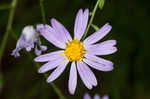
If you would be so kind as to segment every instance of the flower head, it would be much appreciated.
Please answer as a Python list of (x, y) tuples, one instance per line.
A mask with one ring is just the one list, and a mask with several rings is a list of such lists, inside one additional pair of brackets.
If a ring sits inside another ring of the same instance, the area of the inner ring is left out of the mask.
[[(101, 98), (100, 97), (98, 94), (95, 94), (93, 99), (105, 99), (109, 99), (109, 96), (107, 95), (105, 95)], [(87, 93), (85, 93), (83, 97), (83, 99), (92, 99), (91, 96)]]
[(81, 39), (86, 29), (88, 21), (89, 15), (89, 11), (87, 8), (84, 12), (81, 8), (77, 14), (74, 27), (74, 36), (73, 40), (66, 28), (60, 23), (55, 19), (51, 19), (51, 25), (53, 26), (46, 25), (48, 24), (44, 25), (43, 26), (40, 30), (42, 36), (43, 36), (50, 42), (57, 47), (58, 47), (63, 50), (56, 51), (43, 55), (41, 55), (35, 58), (36, 63), (37, 62), (48, 62), (42, 66), (38, 71), (39, 73), (43, 73), (53, 69), (56, 68), (49, 77), (48, 76), (47, 82), (51, 82), (58, 78), (65, 69), (68, 63), (72, 61), (71, 65), (69, 79), (69, 85), (68, 83), (69, 91), (72, 95), (73, 93), (74, 95), (75, 91), (77, 83), (77, 72), (78, 72), (83, 82), (88, 89), (92, 89), (94, 87), (92, 86), (97, 86), (97, 80), (94, 74), (91, 70), (90, 67), (91, 67), (98, 70), (105, 71), (109, 71), (113, 70), (113, 64), (111, 61), (98, 57), (98, 55), (108, 55), (113, 53), (117, 51), (117, 50), (116, 46), (115, 48), (116, 42), (115, 40), (108, 40), (101, 43), (96, 43), (106, 35), (108, 34), (112, 27), (107, 23), (100, 29), (85, 39), (85, 40), (81, 41)]
[(85, 55), (85, 50), (83, 46), (83, 43), (77, 40), (77, 38), (73, 38), (75, 39), (70, 42), (68, 42), (65, 50), (63, 54), (64, 55), (65, 55), (67, 60), (72, 61), (82, 61), (83, 59), (84, 53)]
[[(40, 55), (42, 51), (43, 51), (47, 50), (47, 46), (45, 46), (41, 45), (41, 41), (39, 37), (40, 34), (38, 33), (39, 31), (38, 30), (36, 31), (33, 26), (25, 26), (22, 31), (22, 34), (17, 42), (16, 48), (14, 49), (11, 55), (12, 55), (16, 57), (20, 56), (19, 51), (24, 48), (27, 50), (25, 51), (29, 51), (27, 52), (31, 51), (32, 48), (35, 48), (35, 53), (36, 55)], [(39, 46), (40, 50), (38, 48)], [(38, 25), (37, 27), (39, 27)]]

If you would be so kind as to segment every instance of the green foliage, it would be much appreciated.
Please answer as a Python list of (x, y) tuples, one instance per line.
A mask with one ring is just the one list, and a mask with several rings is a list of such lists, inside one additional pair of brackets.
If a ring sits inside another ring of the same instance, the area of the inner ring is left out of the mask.
[(99, 27), (93, 24), (90, 25), (95, 29), (96, 32), (99, 28)]
[(102, 9), (103, 9), (105, 2), (105, 0), (98, 0), (99, 2), (99, 8)]
[[(112, 30), (102, 41), (106, 39), (113, 39), (117, 40), (117, 45), (118, 51), (114, 54), (106, 57), (102, 56), (107, 59), (112, 61), (114, 64), (114, 70), (111, 72), (103, 72), (95, 70), (91, 68), (97, 78), (98, 82), (98, 86), (92, 90), (89, 91), (83, 84), (79, 76), (77, 89), (75, 95), (69, 95), (68, 90), (68, 77), (70, 66), (67, 67), (68, 71), (65, 71), (61, 77), (54, 82), (60, 90), (64, 96), (68, 99), (82, 99), (85, 92), (89, 92), (92, 97), (96, 92), (102, 96), (105, 94), (109, 94), (111, 99), (150, 99), (150, 67), (149, 63), (150, 57), (150, 53), (149, 55), (150, 48), (149, 44), (150, 40), (149, 25), (150, 20), (149, 9), (150, 0), (144, 0), (142, 3), (141, 0), (108, 0), (105, 3), (105, 9), (101, 10), (97, 10), (96, 14), (90, 27), (96, 29), (108, 22), (112, 25)], [(0, 65), (0, 74), (3, 74), (2, 80), (0, 80), (0, 87), (2, 88), (0, 92), (0, 99), (59, 99), (57, 94), (51, 85), (46, 83), (45, 79), (42, 74), (37, 74), (37, 69), (33, 61), (33, 57), (29, 58), (27, 54), (21, 51), (21, 57), (16, 59), (10, 55), (12, 51), (16, 45), (16, 35), (11, 36), (16, 33), (19, 38), (22, 28), (26, 25), (30, 25), (38, 23), (43, 23), (42, 20), (43, 20), (39, 3), (39, 0), (19, 0), (15, 13), (11, 30), (10, 34), (5, 42), (5, 49), (3, 52), (2, 61)], [(73, 27), (76, 13), (79, 8), (89, 8), (91, 12), (95, 4), (95, 0), (70, 0), (51, 0), (43, 0), (45, 9), (44, 9), (46, 16), (46, 23), (50, 24), (49, 20), (53, 17), (62, 22), (69, 31), (69, 32), (73, 34)], [(9, 13), (8, 9), (6, 10), (0, 10), (0, 46), (1, 46), (7, 28), (7, 24), (9, 17)], [(50, 51), (54, 51), (55, 47), (50, 44), (45, 40), (41, 41), (48, 45), (49, 49), (46, 53)], [(10, 0), (0, 0), (0, 8), (4, 8), (2, 4), (9, 4)], [(89, 29), (87, 36), (94, 32), (90, 29)], [(95, 28), (93, 25), (99, 26)], [(51, 74), (51, 71), (46, 74)], [(40, 63), (40, 67), (41, 65), (44, 63)]]

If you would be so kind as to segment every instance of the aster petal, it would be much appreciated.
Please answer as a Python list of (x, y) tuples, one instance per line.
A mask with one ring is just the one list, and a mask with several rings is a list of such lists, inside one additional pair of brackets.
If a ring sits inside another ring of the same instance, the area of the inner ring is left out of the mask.
[(52, 61), (50, 61), (45, 64), (41, 67), (40, 68), (38, 71), (39, 73), (43, 73), (55, 68), (64, 62), (65, 59), (63, 58), (60, 58), (56, 59)]
[(35, 58), (34, 61), (39, 62), (43, 62), (50, 61), (64, 57), (62, 54), (64, 51), (62, 50), (58, 51), (55, 51), (47, 54), (41, 55)]
[(110, 47), (111, 46), (115, 46), (117, 42), (116, 40), (107, 40), (103, 42), (99, 43), (101, 44), (96, 44), (94, 45), (106, 46)]
[(53, 81), (59, 77), (65, 69), (67, 65), (69, 62), (69, 61), (64, 60), (51, 74), (48, 78), (47, 81), (49, 83)]
[(115, 47), (112, 47), (108, 48), (102, 48), (92, 49), (92, 50), (90, 49), (86, 52), (94, 55), (107, 55), (115, 53), (117, 50), (117, 48)]
[(100, 96), (97, 94), (95, 94), (94, 97), (94, 99), (100, 99)]
[(109, 96), (108, 95), (104, 95), (102, 99), (109, 99)]
[(91, 96), (87, 93), (85, 93), (83, 99), (91, 99)]
[(84, 10), (80, 9), (77, 14), (75, 22), (74, 31), (74, 35), (79, 41), (81, 39), (86, 29), (88, 21), (89, 15), (89, 11), (87, 8), (84, 12), (82, 11)]
[(72, 94), (74, 94), (76, 89), (77, 83), (77, 72), (75, 62), (73, 62), (71, 66), (69, 80), (69, 92)]
[(106, 23), (104, 26), (94, 33), (85, 39), (83, 42), (86, 46), (90, 45), (95, 43), (101, 39), (106, 35), (107, 35), (112, 28), (109, 24), (110, 23)]
[(92, 85), (89, 81), (87, 75), (84, 73), (87, 71), (82, 70), (82, 67), (84, 63), (79, 61), (78, 63), (77, 61), (77, 69), (81, 78), (81, 79), (85, 85), (88, 89), (92, 89)]
[(98, 62), (100, 61), (93, 60), (95, 61), (87, 59), (83, 59), (83, 61), (93, 68), (101, 71), (112, 71), (113, 70), (113, 66), (108, 66), (101, 63)]
[(97, 80), (94, 74), (88, 66), (84, 63), (83, 62), (81, 67), (83, 71), (84, 71), (86, 76), (88, 80), (93, 86), (97, 86)]
[(94, 55), (108, 55), (116, 52), (117, 50), (117, 48), (113, 45), (116, 45), (116, 40), (106, 40), (108, 41), (104, 41), (104, 42), (92, 45), (90, 45), (86, 50), (88, 51), (86, 52)]
[(55, 19), (53, 18), (52, 17), (51, 22), (52, 26), (54, 29), (56, 33), (56, 37), (60, 39), (61, 42), (66, 43), (69, 41), (72, 41), (72, 39), (67, 29), (60, 23)]
[(57, 37), (56, 38), (56, 33), (54, 29), (48, 25), (45, 25), (44, 28), (41, 29), (40, 32), (42, 36), (50, 42), (57, 47), (64, 49), (65, 49), (66, 45), (65, 43), (60, 41), (61, 36)]
[(99, 63), (105, 66), (110, 66), (108, 67), (113, 68), (113, 63), (111, 61), (104, 59), (100, 57), (98, 57), (94, 55), (88, 54), (86, 53), (84, 56), (89, 60), (93, 61), (97, 63)]
[(90, 49), (88, 48), (93, 49), (101, 47), (103, 48), (104, 46), (106, 48), (115, 46), (117, 42), (115, 41), (117, 40), (105, 40), (107, 41), (103, 41), (103, 42), (92, 45), (88, 45), (90, 46), (86, 47), (87, 49), (86, 50)]

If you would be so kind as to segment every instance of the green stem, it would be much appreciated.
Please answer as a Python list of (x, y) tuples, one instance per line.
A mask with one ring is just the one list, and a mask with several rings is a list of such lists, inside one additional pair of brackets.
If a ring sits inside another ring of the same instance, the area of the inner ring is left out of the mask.
[[(57, 86), (53, 83), (49, 83), (50, 85), (54, 90), (59, 97), (59, 99), (66, 99), (61, 92)], [(16, 40), (17, 40), (17, 37), (13, 31), (11, 29), (12, 34), (11, 32), (13, 38)], [(35, 65), (38, 70), (40, 67), (41, 66), (37, 63), (33, 61), (33, 62)], [(28, 53), (28, 57), (31, 59), (29, 60), (33, 60), (33, 55), (29, 54)], [(44, 73), (44, 77), (47, 78), (49, 76), (45, 74)]]
[(12, 23), (14, 18), (15, 9), (17, 4), (17, 0), (12, 0), (11, 7), (10, 6), (10, 11), (9, 15), (8, 22), (7, 26), (6, 31), (2, 40), (2, 42), (0, 48), (0, 64), (2, 59), (2, 58), (7, 42), (7, 38), (8, 40), (9, 33), (12, 27)]
[(61, 92), (54, 83), (50, 83), (53, 88), (59, 97), (59, 99), (66, 99), (62, 94)]
[[(60, 99), (66, 99), (63, 95), (59, 89), (54, 83), (50, 83), (50, 84), (53, 88), (55, 92), (56, 92)], [(40, 0), (40, 4), (42, 17), (43, 23), (46, 23), (46, 18), (44, 8), (43, 0)], [(48, 75), (44, 74), (45, 78), (47, 78), (47, 76)], [(36, 62), (36, 66), (39, 67), (37, 63)]]
[(46, 22), (46, 18), (44, 8), (43, 0), (40, 0), (40, 4), (42, 17), (42, 20), (45, 24)]
[(92, 23), (97, 9), (99, 4), (99, 0), (97, 0), (97, 2), (91, 14), (91, 17), (88, 25), (85, 33), (84, 34), (82, 39), (85, 39), (86, 36)]
[[(1, 62), (2, 58), (6, 45), (9, 34), (9, 32), (11, 29), (14, 16), (15, 10), (17, 4), (17, 0), (12, 0), (11, 7), (10, 7), (7, 5), (8, 6), (4, 5), (6, 6), (1, 6), (0, 9), (9, 9), (10, 8), (9, 16), (7, 26), (6, 31), (2, 40), (2, 42), (0, 48), (0, 65), (1, 67)], [(2, 71), (0, 66), (0, 72), (1, 80), (0, 78), (1, 82), (0, 81), (1, 85), (0, 83), (0, 89), (3, 87), (2, 82), (3, 84), (2, 79), (3, 76)]]
[(91, 28), (92, 26), (95, 30), (95, 31), (99, 30), (99, 27), (93, 24), (91, 24)]
[[(49, 83), (56, 93), (58, 95), (59, 99), (66, 99), (62, 94), (58, 87), (53, 83)], [(38, 70), (40, 67), (40, 65), (38, 63), (34, 62), (34, 63), (36, 66)], [(30, 54), (29, 53), (29, 57), (32, 61), (33, 60), (33, 56)], [(47, 78), (49, 76), (46, 74), (44, 74), (44, 77)]]

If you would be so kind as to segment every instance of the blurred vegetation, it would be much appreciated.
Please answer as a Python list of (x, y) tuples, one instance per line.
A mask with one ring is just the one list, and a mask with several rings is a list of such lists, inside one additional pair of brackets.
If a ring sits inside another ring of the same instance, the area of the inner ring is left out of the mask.
[[(105, 56), (104, 58), (111, 60), (114, 62), (115, 69), (111, 72), (103, 72), (92, 69), (96, 76), (98, 81), (98, 86), (94, 88), (90, 91), (85, 87), (78, 76), (78, 83), (76, 92), (74, 96), (69, 95), (68, 88), (68, 83), (69, 71), (70, 67), (68, 66), (64, 73), (54, 82), (64, 95), (68, 99), (82, 99), (84, 93), (87, 92), (93, 95), (96, 93), (100, 94), (101, 96), (105, 94), (109, 94), (111, 99), (150, 99), (150, 67), (149, 63), (150, 49), (150, 34), (149, 30), (150, 24), (150, 12), (149, 14), (150, 6), (150, 0), (105, 0), (105, 4), (102, 10), (98, 9), (93, 23), (100, 27), (109, 21), (112, 26), (112, 31), (101, 41), (108, 39), (116, 39), (117, 41), (118, 52), (112, 55)], [(6, 47), (3, 54), (2, 59), (0, 66), (0, 99), (58, 99), (58, 97), (54, 90), (50, 85), (46, 83), (45, 79), (42, 74), (38, 74), (33, 58), (29, 58), (29, 55), (23, 51), (21, 51), (21, 57), (15, 58), (10, 55), (12, 51), (16, 45), (16, 37), (19, 38), (23, 27), (27, 25), (34, 25), (39, 23), (43, 23), (42, 18), (40, 6), (40, 0), (18, 0), (17, 6), (15, 10), (12, 24), (12, 28), (9, 32), (8, 38), (6, 43)], [(59, 21), (73, 34), (73, 29), (75, 17), (77, 12), (79, 8), (89, 8), (91, 12), (97, 0), (44, 0), (44, 4), (46, 16), (46, 23), (49, 24), (50, 18), (54, 17)], [(0, 0), (0, 45), (7, 30), (7, 24), (9, 17), (11, 0)], [(43, 43), (49, 46), (49, 50), (47, 52), (55, 50), (55, 47), (50, 44), (45, 40), (43, 38)], [(94, 29), (90, 28), (90, 32), (88, 32), (88, 36), (93, 33)]]

